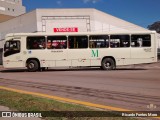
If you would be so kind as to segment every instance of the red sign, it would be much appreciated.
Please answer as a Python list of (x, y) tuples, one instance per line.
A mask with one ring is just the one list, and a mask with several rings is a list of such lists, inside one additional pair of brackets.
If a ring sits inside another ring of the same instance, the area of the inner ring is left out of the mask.
[(56, 32), (78, 32), (78, 27), (71, 27), (69, 28), (55, 28), (53, 29), (55, 33)]

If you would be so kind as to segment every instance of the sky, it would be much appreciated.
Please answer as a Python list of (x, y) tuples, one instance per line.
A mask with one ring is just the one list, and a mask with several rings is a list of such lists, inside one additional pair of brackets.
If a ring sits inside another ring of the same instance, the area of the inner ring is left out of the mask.
[(37, 8), (94, 8), (119, 18), (135, 24), (141, 26), (145, 28), (147, 28), (147, 26), (152, 24), (157, 21), (160, 21), (160, 0), (23, 0), (23, 6), (25, 6), (27, 11), (28, 12), (33, 10)]

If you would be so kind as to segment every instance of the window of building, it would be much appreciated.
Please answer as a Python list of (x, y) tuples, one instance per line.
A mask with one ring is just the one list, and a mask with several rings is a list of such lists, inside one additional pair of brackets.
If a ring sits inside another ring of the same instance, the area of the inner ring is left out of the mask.
[(150, 47), (151, 45), (151, 36), (149, 35), (131, 35), (131, 46), (134, 47)]
[(50, 49), (66, 49), (67, 47), (67, 37), (65, 36), (48, 36), (47, 39), (47, 48)]
[(36, 37), (27, 37), (27, 49), (45, 49), (46, 45), (45, 38), (44, 36), (38, 36)]
[(113, 48), (119, 48), (122, 47), (120, 48), (125, 47), (130, 47), (130, 36), (128, 35), (111, 35), (110, 38), (110, 47)]
[(89, 44), (90, 48), (105, 48), (109, 47), (109, 36), (105, 35), (93, 35), (89, 36)]
[(88, 48), (88, 37), (86, 36), (69, 36), (68, 39), (68, 45), (70, 49), (74, 49), (83, 48)]
[(5, 8), (0, 6), (0, 10), (5, 11)]

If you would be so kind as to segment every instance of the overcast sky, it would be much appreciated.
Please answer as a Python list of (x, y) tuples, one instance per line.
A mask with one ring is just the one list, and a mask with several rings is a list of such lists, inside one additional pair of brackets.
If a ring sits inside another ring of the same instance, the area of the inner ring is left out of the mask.
[(114, 16), (133, 23), (143, 27), (146, 27), (156, 21), (160, 21), (160, 0), (23, 0), (23, 5), (26, 6), (28, 12), (37, 8), (94, 8), (102, 11), (106, 13), (110, 14)]

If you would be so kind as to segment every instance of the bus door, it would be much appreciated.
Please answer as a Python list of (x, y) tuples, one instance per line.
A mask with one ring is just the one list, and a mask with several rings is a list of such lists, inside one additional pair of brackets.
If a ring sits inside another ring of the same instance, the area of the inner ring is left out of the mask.
[(70, 66), (90, 66), (90, 58), (89, 60), (90, 54), (90, 50), (88, 48), (88, 36), (84, 36), (85, 35), (81, 36), (69, 36), (68, 39), (68, 58), (70, 62)]
[(131, 35), (131, 64), (143, 63), (152, 62), (154, 55), (154, 50), (155, 52), (154, 45), (154, 41), (151, 42), (151, 38), (155, 36), (151, 36), (150, 34), (142, 34), (138, 35), (138, 34), (136, 35)]
[(16, 39), (15, 41), (14, 39), (12, 40), (6, 41), (4, 45), (4, 55), (3, 53), (4, 57), (3, 58), (4, 66), (8, 67), (6, 66), (13, 67), (24, 67), (24, 62), (21, 57), (22, 57), (20, 53), (21, 53), (21, 49), (20, 40)]

